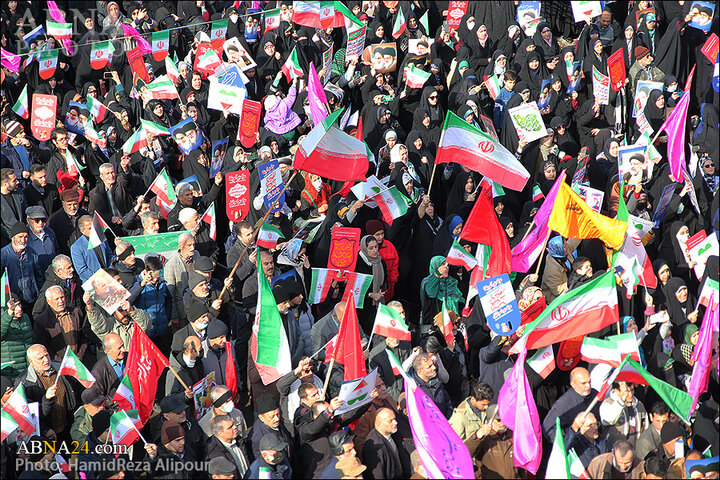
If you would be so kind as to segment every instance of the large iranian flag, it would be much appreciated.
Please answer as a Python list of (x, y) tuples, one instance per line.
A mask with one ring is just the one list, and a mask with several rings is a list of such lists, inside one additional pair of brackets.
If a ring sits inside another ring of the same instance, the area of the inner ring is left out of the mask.
[(138, 410), (134, 409), (129, 411), (121, 410), (113, 414), (110, 418), (110, 430), (112, 437), (113, 444), (118, 445), (131, 445), (137, 441), (139, 437), (139, 431), (142, 426), (142, 422), (140, 418)]
[(68, 375), (75, 378), (86, 388), (91, 387), (96, 381), (94, 377), (69, 347), (68, 346), (58, 371), (58, 378), (62, 375)]
[(560, 424), (559, 416), (556, 420), (556, 432), (553, 447), (548, 462), (545, 478), (568, 479), (575, 478), (588, 479), (590, 478), (585, 469), (582, 463), (573, 449), (567, 452)]
[(613, 269), (597, 278), (556, 298), (534, 321), (527, 325), (524, 334), (520, 339), (511, 349), (511, 353), (518, 353), (525, 349), (529, 350), (536, 349), (559, 342), (566, 339), (588, 334), (598, 331), (607, 326), (614, 324), (618, 318), (618, 304), (615, 280)]
[(355, 17), (342, 2), (330, 0), (295, 0), (293, 3), (293, 13), (292, 22), (298, 24), (318, 28), (340, 28), (345, 26), (345, 18), (347, 17), (351, 19)]
[(258, 254), (257, 263), (258, 291), (255, 320), (252, 331), (250, 347), (252, 358), (256, 365), (259, 374), (264, 385), (268, 385), (292, 370), (292, 365), (289, 346), (284, 326), (268, 281), (262, 270), (260, 262), (260, 257)]
[(399, 340), (411, 340), (411, 334), (405, 321), (398, 311), (391, 307), (379, 304), (373, 328), (372, 333)]
[(32, 435), (35, 430), (32, 414), (30, 413), (24, 386), (21, 382), (15, 389), (2, 408), (2, 411), (11, 417), (21, 430), (29, 436)]
[(458, 163), (489, 178), (504, 187), (518, 191), (522, 191), (530, 175), (517, 158), (500, 143), (481, 130), (469, 124), (463, 119), (448, 110), (445, 121), (435, 162), (436, 164), (452, 162)]

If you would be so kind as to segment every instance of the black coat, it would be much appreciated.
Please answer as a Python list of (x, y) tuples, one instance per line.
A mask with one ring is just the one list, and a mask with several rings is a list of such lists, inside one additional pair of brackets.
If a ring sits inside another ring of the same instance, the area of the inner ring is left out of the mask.
[[(119, 212), (121, 217), (129, 211), (133, 206), (133, 200), (129, 190), (129, 186), (132, 174), (123, 172), (121, 168), (115, 183), (111, 188), (111, 192), (115, 206)], [(104, 183), (100, 183), (89, 192), (89, 209), (96, 212), (104, 219), (106, 223), (110, 224), (113, 216), (112, 211), (107, 198), (107, 190)]]
[(77, 228), (78, 219), (88, 213), (85, 209), (80, 208), (75, 216), (71, 218), (62, 208), (51, 214), (48, 220), (48, 226), (52, 229), (56, 236), (61, 253), (70, 256), (70, 247), (79, 236), (79, 232)]
[(363, 465), (367, 466), (365, 473), (365, 479), (397, 479), (402, 478), (403, 473), (400, 457), (398, 452), (399, 448), (395, 443), (396, 449), (393, 449), (387, 439), (374, 428), (368, 435), (363, 446), (362, 461)]
[(28, 206), (42, 206), (48, 215), (56, 211), (61, 208), (61, 203), (57, 187), (54, 184), (48, 183), (44, 188), (41, 194), (32, 184), (27, 186), (23, 190)]
[(109, 358), (106, 354), (100, 354), (100, 355), (91, 372), (96, 380), (95, 384), (91, 387), (107, 398), (112, 399), (120, 383), (121, 379), (117, 375), (110, 363)]

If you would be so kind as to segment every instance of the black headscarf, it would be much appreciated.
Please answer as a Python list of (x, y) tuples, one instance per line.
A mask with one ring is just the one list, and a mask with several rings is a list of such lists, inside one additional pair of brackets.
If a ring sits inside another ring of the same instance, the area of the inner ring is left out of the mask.
[(658, 131), (665, 119), (665, 108), (660, 109), (657, 107), (656, 102), (661, 95), (662, 97), (662, 91), (658, 90), (652, 90), (645, 105), (644, 113), (654, 132)]

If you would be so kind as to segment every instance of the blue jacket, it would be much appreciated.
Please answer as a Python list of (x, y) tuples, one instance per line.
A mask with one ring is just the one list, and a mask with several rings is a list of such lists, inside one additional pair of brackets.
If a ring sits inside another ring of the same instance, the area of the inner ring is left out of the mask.
[(44, 276), (40, 266), (37, 254), (28, 247), (20, 256), (13, 248), (12, 244), (8, 244), (0, 250), (1, 261), (2, 269), (7, 268), (8, 276), (8, 280), (11, 292), (18, 294), (24, 303), (32, 303), (36, 301), (39, 291), (39, 287), (43, 284)]
[[(94, 250), (88, 250), (89, 239), (82, 234), (71, 246), (71, 256), (74, 267), (78, 274), (82, 283), (86, 281), (97, 271), (103, 268)], [(105, 256), (105, 265), (109, 267), (114, 256), (107, 242), (103, 242), (100, 247)]]
[(510, 91), (503, 87), (500, 91), (495, 101), (493, 116), (493, 122), (496, 129), (497, 130), (501, 129), (502, 127), (505, 110), (506, 105), (508, 101), (512, 96), (514, 92)]
[(33, 250), (37, 254), (41, 270), (41, 271), (45, 272), (47, 268), (55, 257), (60, 253), (58, 244), (55, 233), (48, 227), (43, 228), (44, 237), (41, 240), (30, 228), (29, 231), (28, 248)]
[[(169, 319), (168, 313), (172, 311), (172, 298), (167, 287), (167, 283), (164, 279), (160, 279), (156, 284), (147, 284), (141, 289), (139, 294), (133, 302), (135, 307), (145, 311), (149, 314), (152, 320), (151, 328), (147, 335), (151, 338), (157, 338), (165, 335), (167, 331)], [(136, 278), (137, 285), (140, 285), (141, 277)]]

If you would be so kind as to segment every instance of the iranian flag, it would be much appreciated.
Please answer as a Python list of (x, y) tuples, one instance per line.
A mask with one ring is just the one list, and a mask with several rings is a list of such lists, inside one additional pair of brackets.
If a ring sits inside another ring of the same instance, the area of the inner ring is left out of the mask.
[(168, 57), (169, 52), (170, 36), (169, 38), (170, 30), (161, 30), (163, 31), (152, 32), (152, 56), (155, 61), (161, 61)]
[(86, 167), (80, 164), (74, 157), (71, 153), (69, 149), (66, 152), (66, 166), (68, 174), (72, 176), (79, 177), (81, 171), (85, 169)]
[(324, 351), (325, 358), (324, 359), (324, 363), (328, 363), (332, 360), (335, 349), (335, 346), (337, 342), (337, 334), (331, 338), (322, 348)]
[(630, 277), (630, 281), (626, 283), (627, 291), (627, 298), (631, 298), (633, 294), (634, 285), (640, 284), (649, 288), (657, 288), (657, 280), (651, 262), (639, 237), (635, 228), (628, 228), (625, 233), (625, 240), (621, 249), (616, 256), (616, 264), (621, 266)]
[(72, 23), (60, 23), (51, 21), (47, 21), (46, 27), (47, 34), (59, 40), (70, 39), (72, 36)]
[(19, 116), (24, 119), (28, 119), (29, 115), (28, 99), (27, 88), (27, 83), (23, 89), (18, 99), (12, 107), (12, 111), (16, 113)]
[(15, 389), (2, 408), (2, 411), (11, 417), (17, 425), (26, 435), (31, 436), (35, 430), (34, 422), (28, 406), (24, 385), (21, 382)]
[(227, 18), (212, 22), (211, 26), (211, 30), (210, 34), (211, 42), (214, 48), (222, 47), (224, 43), (226, 36), (228, 25), (228, 19)]
[(165, 57), (165, 62), (166, 74), (169, 79), (173, 82), (177, 82), (180, 78), (180, 73), (172, 59), (168, 56)]
[(110, 429), (113, 444), (118, 445), (132, 445), (139, 439), (140, 435), (139, 429), (143, 426), (137, 409), (127, 411), (121, 410), (113, 414), (110, 418)]
[(92, 121), (88, 120), (84, 125), (84, 129), (83, 134), (89, 141), (96, 144), (100, 141), (100, 136), (96, 129), (92, 126)]
[(474, 171), (478, 172), (504, 187), (518, 191), (522, 191), (530, 175), (521, 163), (503, 145), (481, 130), (469, 124), (464, 120), (448, 110), (445, 121), (435, 162), (436, 164), (452, 162), (458, 163)]
[(416, 67), (411, 63), (408, 67), (406, 71), (406, 84), (411, 88), (419, 89), (423, 87), (427, 80), (432, 74)]
[(92, 249), (100, 246), (103, 242), (107, 241), (104, 231), (110, 228), (95, 211), (93, 217), (89, 238), (88, 245), (88, 250), (92, 250)]
[(0, 290), (0, 294), (2, 297), (0, 300), (0, 308), (5, 308), (10, 298), (11, 293), (10, 289), (8, 273), (6, 267), (2, 275), (0, 283), (1, 283)]
[(579, 287), (569, 291), (557, 298), (545, 309), (543, 313), (526, 327), (524, 334), (520, 339), (511, 349), (511, 353), (518, 353), (525, 349), (529, 350), (536, 349), (582, 335), (586, 335), (598, 331), (607, 326), (614, 324), (618, 318), (618, 303), (614, 270), (610, 271)]
[(19, 427), (19, 424), (14, 420), (12, 416), (3, 409), (0, 413), (0, 442), (4, 442), (7, 437)]
[(583, 360), (595, 364), (604, 363), (615, 367), (619, 366), (623, 358), (628, 355), (636, 361), (640, 360), (637, 341), (633, 333), (626, 333), (626, 334), (611, 336), (605, 339), (600, 339), (589, 337), (583, 339), (580, 352)]
[(158, 77), (153, 81), (147, 85), (147, 90), (148, 94), (151, 99), (170, 99), (179, 98), (177, 90), (173, 81), (166, 75), (163, 75)]
[(448, 345), (454, 342), (454, 337), (452, 333), (453, 324), (449, 314), (449, 310), (446, 304), (446, 299), (447, 298), (443, 297), (442, 308), (442, 313), (441, 317), (442, 325), (439, 325), (445, 339)]
[(59, 470), (63, 473), (68, 473), (72, 470), (69, 464), (66, 459), (59, 454), (55, 454), (54, 456)]
[(402, 316), (394, 308), (379, 304), (373, 328), (371, 333), (399, 340), (411, 340), (411, 334)]
[(259, 374), (264, 385), (268, 385), (292, 370), (290, 351), (284, 326), (268, 281), (262, 270), (260, 263), (260, 258), (258, 254), (257, 263), (258, 291), (255, 320), (253, 326), (250, 347), (252, 358), (256, 365)]
[(145, 130), (146, 134), (150, 134), (156, 136), (166, 135), (170, 135), (169, 129), (151, 121), (143, 119), (141, 119), (141, 127)]
[(388, 348), (385, 349), (394, 375), (402, 375), (406, 380), (411, 378), (407, 373), (403, 367), (402, 364), (394, 353)]
[(392, 33), (392, 37), (397, 40), (406, 30), (407, 26), (406, 20), (401, 7), (400, 7), (397, 12), (395, 21), (393, 27)]
[(196, 59), (195, 69), (201, 72), (209, 75), (214, 74), (217, 68), (222, 64), (222, 60), (218, 56), (216, 52), (212, 48), (208, 48), (203, 55)]
[(177, 199), (173, 185), (165, 168), (158, 174), (158, 175), (148, 189), (155, 193), (160, 200), (166, 205), (175, 204)]
[(714, 280), (708, 276), (704, 282), (700, 293), (699, 300), (699, 305), (704, 305), (707, 309), (712, 303), (719, 304), (719, 293), (720, 287), (718, 281)]
[(292, 22), (298, 24), (318, 28), (340, 28), (345, 26), (345, 17), (351, 19), (355, 17), (340, 1), (324, 0), (295, 0), (293, 3), (293, 13)]
[(372, 198), (376, 201), (383, 215), (383, 219), (391, 226), (394, 220), (395, 219), (399, 218), (407, 213), (409, 200), (394, 186), (393, 186), (388, 189), (382, 191)]
[(308, 302), (311, 304), (317, 304), (322, 302), (326, 297), (333, 281), (336, 277), (339, 271), (334, 269), (318, 268), (312, 268), (311, 277), (311, 285), (308, 294)]
[(96, 381), (94, 377), (69, 347), (68, 346), (58, 371), (58, 380), (61, 375), (68, 375), (73, 377), (79, 381), (85, 388), (91, 387)]
[(291, 82), (293, 79), (303, 77), (303, 71), (300, 66), (299, 61), (297, 50), (297, 47), (294, 47), (292, 51), (283, 65), (282, 64), (281, 70), (285, 76), (288, 82)]
[(106, 67), (110, 62), (114, 49), (112, 41), (107, 41), (103, 42), (96, 42), (92, 44), (90, 55), (90, 64), (92, 69), (96, 70), (100, 70)]
[(574, 450), (566, 451), (565, 445), (559, 416), (556, 420), (556, 429), (553, 447), (548, 462), (545, 478), (569, 479), (573, 478), (588, 479), (590, 478), (580, 460)]
[(313, 128), (301, 143), (295, 155), (293, 165), (298, 170), (316, 174), (322, 177), (344, 182), (349, 181), (364, 180), (368, 169), (368, 152), (366, 144), (362, 141), (345, 133), (333, 124), (342, 116), (342, 109), (338, 109)]
[(468, 271), (472, 271), (478, 264), (478, 260), (469, 253), (454, 239), (446, 258), (447, 263), (451, 265), (462, 266)]
[(90, 114), (96, 123), (100, 124), (105, 118), (108, 109), (101, 101), (96, 99), (92, 96), (88, 94), (86, 104)]
[(548, 346), (538, 350), (531, 358), (527, 360), (527, 365), (530, 367), (544, 379), (554, 370), (556, 366), (553, 348), (552, 345), (548, 345)]
[(484, 81), (489, 93), (494, 100), (499, 94), (502, 87), (501, 81), (497, 75), (493, 74), (492, 76), (485, 76)]
[(202, 216), (201, 220), (206, 222), (209, 226), (209, 235), (215, 242), (216, 238), (216, 221), (215, 206), (213, 201)]
[(130, 410), (136, 408), (135, 397), (130, 379), (127, 373), (125, 374), (116, 391), (112, 399), (112, 403), (117, 403), (122, 410)]
[(278, 28), (280, 23), (280, 10), (278, 9), (264, 14), (264, 30), (263, 34), (264, 34), (270, 31)]
[(135, 152), (140, 151), (148, 147), (148, 141), (147, 137), (143, 128), (138, 128), (128, 139), (124, 144), (122, 148), (123, 153), (130, 155)]
[(533, 193), (532, 202), (536, 202), (544, 198), (544, 195), (539, 185), (537, 185), (537, 184), (533, 186)]
[(352, 272), (347, 272), (347, 282), (344, 293), (344, 300), (348, 300), (351, 292), (357, 308), (364, 308), (364, 300), (368, 290), (372, 284), (373, 276)]
[(267, 222), (262, 224), (257, 234), (256, 244), (261, 247), (268, 249), (275, 249), (277, 245), (279, 239), (284, 237), (282, 233), (278, 228), (271, 224)]

